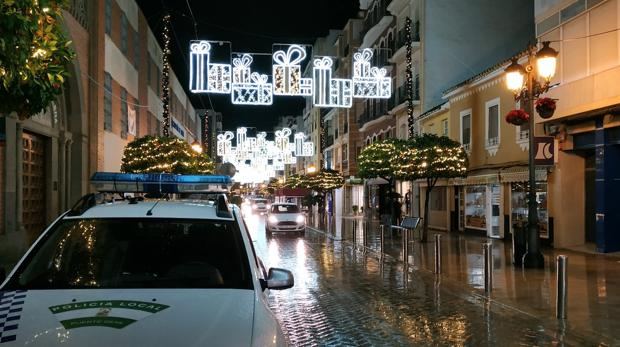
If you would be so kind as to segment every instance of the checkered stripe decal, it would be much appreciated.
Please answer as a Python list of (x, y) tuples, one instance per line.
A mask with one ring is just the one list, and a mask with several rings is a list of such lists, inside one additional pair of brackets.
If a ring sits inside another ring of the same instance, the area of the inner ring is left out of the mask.
[(16, 340), (17, 336), (17, 330), (26, 295), (26, 290), (17, 290), (19, 291), (0, 292), (0, 344)]

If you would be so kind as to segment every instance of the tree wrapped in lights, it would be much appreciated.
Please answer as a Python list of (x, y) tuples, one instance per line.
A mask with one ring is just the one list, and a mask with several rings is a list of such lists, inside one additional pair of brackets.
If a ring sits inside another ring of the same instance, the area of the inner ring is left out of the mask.
[(466, 153), (460, 143), (445, 136), (439, 136), (432, 134), (423, 134), (408, 141), (407, 146), (399, 153), (393, 156), (393, 160), (395, 169), (394, 174), (397, 178), (410, 180), (425, 179), (427, 186), (425, 197), (425, 202), (422, 239), (423, 243), (427, 240), (428, 228), (429, 203), (432, 190), (439, 179), (446, 179), (467, 176), (468, 158)]
[(164, 23), (163, 32), (163, 41), (164, 45), (162, 55), (163, 55), (162, 84), (162, 90), (163, 122), (163, 134), (166, 138), (169, 136), (170, 126), (170, 98), (169, 75), (170, 65), (169, 60), (170, 50), (169, 46), (170, 42), (170, 15), (166, 14), (163, 18)]
[(204, 153), (198, 153), (194, 151), (189, 143), (176, 138), (146, 136), (138, 139), (131, 142), (125, 147), (122, 160), (121, 171), (131, 173), (163, 173), (186, 174), (211, 174), (214, 170), (214, 165), (210, 158)]
[(414, 109), (413, 102), (413, 78), (412, 55), (412, 44), (413, 40), (412, 31), (412, 22), (411, 18), (407, 17), (405, 22), (406, 44), (406, 56), (407, 60), (406, 71), (406, 80), (407, 102), (408, 128), (408, 137), (411, 138), (415, 135), (413, 109)]
[(334, 190), (344, 186), (344, 178), (339, 171), (328, 169), (323, 169), (320, 171), (315, 173), (304, 175), (297, 175), (297, 174), (289, 176), (285, 184), (286, 187), (291, 188), (304, 188), (312, 190), (318, 193), (318, 198), (311, 200), (315, 203), (319, 203), (319, 210), (322, 211), (322, 207), (324, 203), (326, 195)]
[(66, 67), (74, 58), (74, 53), (70, 47), (71, 42), (66, 39), (61, 23), (62, 17), (62, 7), (66, 5), (66, 1), (52, 0), (43, 1), (29, 0), (14, 1), (2, 0), (0, 4), (0, 113), (16, 112), (20, 119), (25, 119), (41, 111), (45, 108), (61, 94), (63, 85), (68, 74)]
[[(402, 151), (406, 148), (406, 141), (397, 139), (387, 139), (373, 143), (367, 146), (363, 149), (358, 158), (358, 175), (362, 178), (381, 178), (388, 181), (388, 198), (394, 198), (392, 191), (395, 181), (395, 172), (397, 169), (394, 158), (398, 157)], [(390, 202), (389, 207), (392, 222), (396, 223), (395, 216), (394, 204)]]

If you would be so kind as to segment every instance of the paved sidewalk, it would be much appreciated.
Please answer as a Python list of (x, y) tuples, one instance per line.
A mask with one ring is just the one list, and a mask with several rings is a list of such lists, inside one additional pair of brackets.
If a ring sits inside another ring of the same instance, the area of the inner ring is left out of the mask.
[[(484, 296), (484, 282), (482, 244), (487, 241), (493, 243), (493, 290), (490, 296), (492, 302), (518, 310), (542, 320), (555, 320), (556, 284), (555, 260), (558, 254), (568, 255), (568, 320), (559, 322), (569, 329), (600, 336), (602, 340), (608, 341), (613, 345), (620, 345), (620, 258), (606, 255), (553, 249), (543, 249), (546, 264), (545, 269), (524, 269), (513, 266), (511, 260), (511, 244), (503, 240), (492, 239), (459, 233), (429, 231), (429, 241), (425, 243), (414, 241), (409, 243), (409, 257), (410, 271), (432, 272), (434, 265), (434, 234), (442, 234), (442, 273), (439, 277), (443, 285), (471, 291), (475, 295)], [(339, 240), (353, 247), (353, 225), (356, 225), (356, 247), (371, 252), (377, 252), (379, 248), (379, 222), (356, 218), (339, 218), (326, 225), (314, 225), (315, 229), (324, 231), (331, 240)], [(385, 232), (385, 251), (389, 260), (402, 262), (402, 242), (401, 233)]]

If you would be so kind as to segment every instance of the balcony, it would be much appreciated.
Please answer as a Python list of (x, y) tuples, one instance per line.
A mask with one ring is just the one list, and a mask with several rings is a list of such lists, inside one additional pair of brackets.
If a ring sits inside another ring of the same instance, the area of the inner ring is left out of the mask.
[[(398, 106), (408, 101), (407, 90), (406, 82), (396, 89), (396, 93), (393, 93), (392, 97), (388, 101), (388, 110), (392, 110)], [(413, 94), (413, 101), (420, 101), (419, 86), (419, 75), (416, 75), (414, 79)]]
[[(407, 42), (407, 34), (405, 28), (402, 28), (396, 35), (396, 39), (392, 41), (390, 47), (389, 47), (392, 51), (392, 55), (390, 60), (393, 61), (400, 59), (396, 57), (405, 57), (405, 49)], [(417, 43), (418, 45), (420, 40), (419, 25), (419, 21), (412, 24), (411, 32), (412, 36), (412, 43)], [(413, 45), (413, 49), (415, 50), (416, 45)]]
[(364, 37), (369, 30), (377, 24), (378, 24), (381, 19), (385, 16), (389, 16), (391, 15), (387, 9), (388, 5), (393, 1), (391, 0), (378, 0), (379, 6), (374, 7), (374, 3), (371, 3), (365, 19), (363, 27), (361, 33), (361, 37)]

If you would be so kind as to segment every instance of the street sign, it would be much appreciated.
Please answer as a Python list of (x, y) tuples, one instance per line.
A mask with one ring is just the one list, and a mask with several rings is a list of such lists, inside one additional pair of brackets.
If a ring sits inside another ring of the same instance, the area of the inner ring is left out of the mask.
[(535, 160), (535, 165), (550, 166), (554, 165), (554, 137), (550, 136), (541, 136), (534, 138)]

